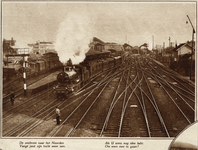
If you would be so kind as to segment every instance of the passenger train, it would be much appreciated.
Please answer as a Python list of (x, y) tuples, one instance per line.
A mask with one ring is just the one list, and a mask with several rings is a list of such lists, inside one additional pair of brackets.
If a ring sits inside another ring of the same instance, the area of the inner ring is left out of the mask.
[(61, 98), (65, 99), (67, 98), (74, 92), (81, 88), (89, 79), (106, 70), (115, 66), (122, 64), (123, 60), (122, 56), (118, 56), (116, 57), (111, 57), (103, 59), (97, 59), (89, 61), (85, 61), (81, 63), (78, 65), (73, 65), (71, 62), (71, 60), (69, 60), (66, 66), (63, 66), (63, 71), (58, 74), (57, 77), (58, 85), (55, 86), (54, 89), (55, 94), (56, 92), (57, 98)]

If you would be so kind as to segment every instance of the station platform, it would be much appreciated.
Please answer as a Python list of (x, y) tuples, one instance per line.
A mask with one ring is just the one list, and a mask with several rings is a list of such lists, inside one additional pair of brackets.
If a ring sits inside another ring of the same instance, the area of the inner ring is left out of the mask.
[(27, 87), (27, 94), (30, 95), (38, 93), (48, 88), (49, 87), (50, 87), (58, 83), (57, 80), (57, 76), (59, 72), (60, 74), (60, 71), (57, 71), (49, 75), (34, 83)]

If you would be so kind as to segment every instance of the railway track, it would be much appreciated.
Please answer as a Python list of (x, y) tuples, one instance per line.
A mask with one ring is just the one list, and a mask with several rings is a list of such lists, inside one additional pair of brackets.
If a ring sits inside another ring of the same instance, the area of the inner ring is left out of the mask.
[[(19, 121), (22, 121), (22, 122), (27, 119), (33, 117), (38, 110), (43, 109), (43, 108), (46, 102), (46, 98), (48, 100), (49, 98), (52, 94), (52, 89), (50, 89), (34, 97), (29, 99), (24, 102), (23, 102), (18, 105), (17, 105), (12, 108), (5, 110), (4, 109), (2, 121), (3, 123), (3, 135), (5, 136), (12, 135), (7, 133), (11, 132), (13, 130), (14, 130), (20, 126), (21, 122)], [(14, 122), (12, 124), (12, 120), (16, 120), (14, 119), (19, 117), (21, 116), (24, 116), (24, 119), (16, 122)], [(11, 121), (12, 126), (6, 126), (6, 124), (10, 123)], [(53, 102), (57, 103), (54, 101), (53, 101)]]
[[(194, 104), (194, 100), (193, 100), (186, 96), (185, 95), (184, 93), (181, 96), (181, 90), (179, 93), (177, 88), (173, 88), (168, 81), (170, 79), (165, 80), (162, 76), (164, 75), (162, 74), (160, 75), (158, 74), (159, 70), (154, 70), (157, 68), (152, 66), (148, 66), (146, 67), (151, 67), (150, 72), (147, 72), (147, 74), (154, 79), (158, 84), (157, 86), (163, 89), (165, 93), (163, 94), (168, 95), (168, 96), (167, 100), (169, 104), (167, 105), (170, 107), (172, 107), (174, 114), (170, 114), (170, 115), (168, 118), (172, 124), (170, 129), (171, 131), (171, 136), (174, 136), (178, 129), (181, 130), (178, 123), (176, 123), (176, 119), (179, 122), (178, 120), (182, 120), (182, 123), (186, 125), (183, 126), (186, 126), (192, 123), (193, 122), (194, 112), (194, 107), (193, 109)], [(166, 108), (161, 107), (161, 111), (162, 109), (164, 112), (162, 113), (165, 117), (165, 114), (169, 114), (167, 108), (165, 111), (163, 110)], [(182, 89), (182, 93), (183, 92), (185, 92), (185, 90), (184, 88), (183, 90), (181, 85), (180, 89)], [(156, 72), (152, 73), (152, 70), (154, 71)], [(169, 121), (165, 121), (168, 123), (166, 124), (171, 124), (167, 122)], [(158, 104), (162, 104), (160, 103), (158, 102)], [(173, 118), (175, 119), (171, 119), (171, 117)], [(163, 118), (167, 118), (167, 115), (166, 117)], [(178, 98), (179, 96), (180, 98), (180, 99)], [(189, 101), (188, 99), (190, 99), (190, 101)], [(190, 105), (189, 102), (191, 103)], [(178, 115), (173, 115), (176, 114)], [(188, 100), (188, 102), (186, 101)]]
[[(32, 130), (41, 124), (43, 121), (41, 121), (41, 123), (36, 119), (36, 122), (34, 118), (33, 120), (33, 116), (35, 118), (39, 117), (39, 115), (42, 115), (37, 113), (41, 111), (39, 109), (39, 111), (35, 113), (23, 122), (21, 123), (12, 130), (5, 134), (3, 135), (6, 136), (23, 136), (27, 134), (28, 134), (28, 132)], [(6, 116), (4, 116), (4, 120), (9, 119), (11, 115), (12, 117), (13, 115), (12, 109), (13, 110), (26, 103), (28, 102), (25, 102), (25, 103), (18, 105), (20, 106), (15, 106), (15, 107), (6, 111), (5, 110)], [(49, 115), (51, 114), (45, 114), (45, 112), (49, 112), (50, 111), (47, 108), (46, 110), (40, 109), (44, 112), (42, 112), (43, 116), (44, 116), (42, 120), (44, 120), (45, 120), (47, 116), (53, 117)], [(57, 102), (57, 100), (53, 100), (52, 107), (49, 108), (53, 110), (51, 111), (50, 112), (53, 114), (54, 113), (53, 108), (54, 110), (54, 106)], [(35, 103), (40, 102), (41, 99), (40, 99), (36, 101), (29, 106), (30, 108)], [(83, 89), (80, 89), (77, 93), (76, 91), (75, 95), (81, 94), (80, 93), (79, 91), (80, 91)], [(19, 108), (20, 109), (19, 113), (20, 112), (24, 110)], [(30, 101), (35, 98), (31, 98), (33, 99), (27, 100)], [(6, 114), (9, 112), (11, 112), (11, 114)], [(16, 110), (15, 111), (16, 113)]]
[[(64, 101), (53, 100), (55, 101), (45, 107), (28, 118), (26, 122), (22, 123), (20, 129), (16, 126), (16, 130), (4, 136), (23, 136), (72, 137), (173, 137), (177, 136), (179, 132), (194, 121), (195, 93), (194, 87), (185, 80), (181, 79), (170, 71), (165, 69), (148, 57), (131, 57), (126, 62), (126, 63), (106, 71), (94, 77), (80, 89)], [(56, 126), (54, 121), (54, 105), (59, 106), (61, 113), (61, 125)], [(44, 134), (37, 131), (42, 131), (45, 130)], [(47, 124), (55, 124), (50, 126)]]
[(144, 80), (143, 80), (142, 84), (145, 85), (141, 90), (142, 95), (144, 94), (144, 96), (142, 96), (142, 104), (144, 105), (145, 116), (147, 117), (148, 126), (148, 131), (149, 137), (156, 137), (161, 136), (166, 137), (170, 137), (167, 127), (162, 116), (158, 106), (157, 104), (154, 96), (150, 86), (147, 80), (147, 78), (144, 72), (143, 67), (144, 67), (142, 63), (139, 63), (142, 61), (138, 61), (139, 66), (140, 69)]
[[(3, 86), (3, 93), (7, 93), (8, 94), (4, 94), (3, 99), (3, 105), (4, 105), (9, 102), (10, 94), (11, 89), (12, 89), (15, 95), (15, 99), (16, 98), (22, 95), (23, 93), (24, 95), (23, 81), (22, 83), (23, 79), (22, 77), (19, 77), (14, 80), (4, 85)], [(27, 87), (37, 82), (43, 78), (49, 75), (49, 73), (45, 74), (44, 74), (34, 79), (35, 78), (29, 79), (27, 77), (26, 85), (27, 83)], [(14, 86), (16, 88), (11, 88)], [(17, 90), (14, 90), (15, 89)]]
[(7, 118), (10, 119), (9, 117), (18, 113), (24, 110), (25, 109), (30, 108), (35, 105), (37, 104), (43, 99), (47, 97), (52, 94), (53, 89), (48, 89), (50, 90), (47, 90), (31, 98), (26, 100), (27, 101), (22, 102), (18, 105), (16, 105), (13, 107), (9, 109), (8, 107), (8, 109), (4, 108), (3, 111), (4, 109), (3, 114), (3, 121), (7, 119)]
[[(80, 103), (76, 106), (74, 110), (72, 110), (67, 116), (69, 117), (65, 118), (64, 119), (64, 120), (60, 127), (50, 135), (53, 136), (73, 136), (75, 133), (77, 129), (80, 125), (82, 121), (89, 111), (99, 98), (101, 94), (107, 86), (109, 82), (110, 82), (119, 75), (121, 71), (117, 73), (115, 72), (108, 76), (99, 82), (98, 82), (97, 86), (93, 88), (87, 96), (81, 100), (81, 103)], [(73, 127), (68, 130), (65, 130), (66, 126), (64, 124), (68, 122), (72, 122), (74, 124)], [(83, 114), (81, 115), (79, 117), (79, 114)]]

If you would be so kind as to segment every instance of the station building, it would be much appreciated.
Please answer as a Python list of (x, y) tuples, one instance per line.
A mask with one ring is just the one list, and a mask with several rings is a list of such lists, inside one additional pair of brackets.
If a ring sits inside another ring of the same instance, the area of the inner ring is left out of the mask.
[(49, 52), (57, 53), (54, 48), (54, 43), (52, 42), (48, 42), (42, 41), (44, 42), (37, 41), (36, 43), (32, 44), (28, 44), (28, 46), (32, 47), (32, 53), (37, 54), (41, 54), (42, 55)]
[(183, 43), (175, 47), (172, 51), (173, 61), (178, 63), (180, 59), (186, 55), (188, 55), (190, 58), (192, 54), (193, 56), (193, 60), (195, 60), (195, 44), (193, 47), (193, 54), (192, 51), (192, 41), (191, 43), (189, 42), (185, 42), (187, 43)]
[(108, 42), (106, 43), (103, 41), (95, 37), (93, 37), (93, 39), (89, 45), (90, 49), (86, 54), (86, 60), (98, 59), (102, 59), (102, 58), (104, 59), (108, 57), (119, 56), (121, 56), (124, 50), (123, 46), (119, 44), (115, 43), (108, 43)]

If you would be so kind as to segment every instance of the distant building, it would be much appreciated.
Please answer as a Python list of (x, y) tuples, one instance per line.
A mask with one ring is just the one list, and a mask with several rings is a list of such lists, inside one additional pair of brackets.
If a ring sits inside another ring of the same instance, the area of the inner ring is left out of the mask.
[(151, 52), (146, 48), (144, 48), (140, 50), (144, 53), (142, 54), (149, 54)]
[(140, 52), (139, 51), (139, 47), (138, 46), (134, 46), (132, 50), (133, 54), (139, 54)]
[[(86, 54), (88, 58), (89, 57), (93, 57), (94, 54), (95, 56), (96, 54), (98, 58), (103, 58), (117, 56), (122, 55), (122, 54), (124, 50), (123, 46), (119, 44), (115, 43), (106, 43), (103, 41), (95, 37), (93, 37), (93, 39), (91, 43), (89, 45), (90, 49), (88, 53)], [(89, 56), (89, 55), (93, 55), (92, 56)]]
[(157, 55), (159, 54), (158, 50), (154, 49), (152, 50), (153, 58), (157, 59)]
[[(178, 62), (184, 55), (188, 54), (189, 56), (192, 55), (192, 42), (190, 46), (189, 44), (191, 43), (186, 42), (188, 43), (183, 43), (179, 45), (172, 50), (173, 61)], [(195, 48), (194, 50), (195, 44), (193, 47), (193, 55), (194, 57), (193, 58), (195, 59), (194, 53), (195, 55)]]
[(105, 51), (105, 42), (104, 42), (101, 40), (95, 37), (94, 37), (91, 43), (89, 44), (90, 50), (94, 50), (102, 52)]
[(127, 51), (132, 51), (133, 47), (130, 45), (126, 43), (123, 45), (124, 50)]
[(98, 59), (109, 57), (110, 53), (110, 51), (105, 50), (105, 42), (104, 42), (101, 40), (95, 37), (93, 37), (93, 39), (89, 45), (90, 49), (89, 50), (86, 54), (86, 58), (85, 61), (89, 60)]
[[(11, 40), (9, 40), (3, 39), (3, 61), (5, 65), (8, 65), (8, 63), (15, 64), (16, 64), (21, 60), (21, 56), (20, 58), (19, 54), (25, 54), (23, 53), (27, 54), (29, 52), (29, 48), (21, 48), (18, 46), (16, 46), (16, 40), (12, 40), (14, 39), (12, 37)], [(27, 45), (26, 47), (28, 47)]]
[(121, 44), (113, 43), (105, 43), (105, 50), (110, 51), (111, 52), (111, 56), (118, 56), (122, 55), (123, 51), (124, 53), (124, 48)]
[(112, 50), (110, 49), (117, 51), (123, 51), (124, 49), (122, 45), (121, 44), (113, 43), (105, 43), (105, 50)]
[(17, 50), (12, 47), (15, 45), (16, 41), (15, 39), (14, 41), (12, 36), (11, 40), (9, 40), (3, 39), (3, 57), (5, 58), (6, 55), (15, 54), (17, 54)]
[[(187, 41), (187, 44), (191, 46), (192, 48), (192, 41)], [(195, 47), (195, 41), (193, 41), (193, 47)]]
[(153, 54), (157, 55), (158, 54), (158, 50), (153, 50), (155, 49), (152, 50)]
[[(19, 65), (20, 68), (20, 62), (23, 58), (21, 57), (24, 57), (24, 59), (26, 62), (29, 54), (29, 47), (27, 46), (23, 47), (19, 46), (16, 45), (16, 40), (12, 40), (14, 39), (12, 37), (11, 40), (9, 40), (3, 39), (3, 61), (5, 66), (3, 67), (13, 67), (14, 64), (16, 68), (16, 65)], [(26, 56), (22, 55), (24, 54), (28, 54)], [(11, 65), (13, 66), (10, 66)]]
[(49, 52), (57, 53), (54, 48), (54, 46), (53, 42), (42, 42), (38, 41), (34, 44), (28, 44), (28, 46), (32, 47), (32, 52), (36, 54), (41, 54), (42, 55)]

